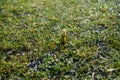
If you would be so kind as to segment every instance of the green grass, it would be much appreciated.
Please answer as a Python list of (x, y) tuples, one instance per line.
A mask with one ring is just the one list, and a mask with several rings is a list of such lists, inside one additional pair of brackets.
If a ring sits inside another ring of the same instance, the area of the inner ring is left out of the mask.
[[(106, 0), (108, 1), (102, 0), (11, 0), (1, 0), (0, 3), (0, 79), (17, 79), (21, 80), (26, 79), (33, 79), (35, 80), (43, 78), (50, 79), (59, 79), (66, 80), (71, 79), (76, 80), (80, 80), (88, 79), (86, 80), (97, 79), (108, 80), (119, 79), (120, 71), (120, 13), (120, 0)], [(67, 29), (67, 42), (65, 46), (61, 48), (58, 46), (60, 42), (62, 29)]]

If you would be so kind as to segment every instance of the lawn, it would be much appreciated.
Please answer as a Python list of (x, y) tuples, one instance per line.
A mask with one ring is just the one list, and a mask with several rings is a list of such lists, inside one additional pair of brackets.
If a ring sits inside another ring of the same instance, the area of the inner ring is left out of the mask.
[[(40, 80), (44, 79), (49, 80), (119, 80), (120, 70), (120, 0), (1, 0), (0, 3), (0, 80)], [(66, 41), (65, 46), (61, 44), (62, 37), (61, 36), (63, 30), (66, 30)]]

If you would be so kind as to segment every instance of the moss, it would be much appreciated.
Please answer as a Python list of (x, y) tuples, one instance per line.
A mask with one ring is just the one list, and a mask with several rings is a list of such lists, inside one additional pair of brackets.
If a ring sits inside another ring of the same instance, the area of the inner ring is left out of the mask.
[[(0, 79), (43, 79), (41, 78), (50, 79), (72, 79), (76, 80), (83, 79), (119, 79), (119, 72), (120, 46), (119, 48), (120, 43), (120, 39), (119, 34), (120, 34), (119, 13), (119, 5), (120, 1), (118, 0), (113, 1), (107, 0), (109, 1), (99, 0), (76, 0), (78, 1), (72, 0), (48, 0), (50, 1), (44, 0), (12, 0), (14, 1), (6, 0), (1, 0), (0, 5)], [(115, 70), (108, 73), (106, 70)], [(61, 32), (64, 28), (63, 34)], [(62, 43), (64, 46), (60, 47)], [(66, 33), (65, 30), (68, 32), (64, 35)], [(61, 39), (62, 37), (62, 41), (60, 41)]]

